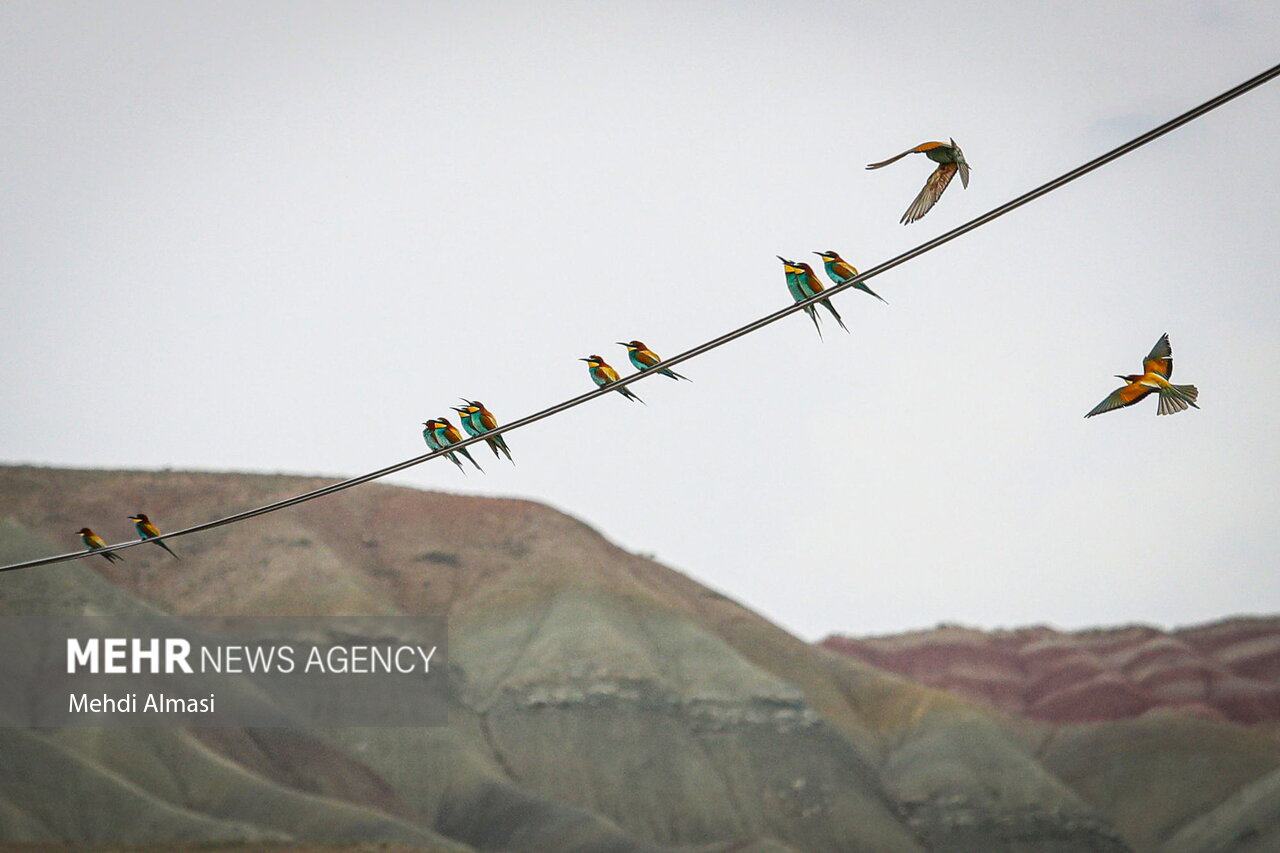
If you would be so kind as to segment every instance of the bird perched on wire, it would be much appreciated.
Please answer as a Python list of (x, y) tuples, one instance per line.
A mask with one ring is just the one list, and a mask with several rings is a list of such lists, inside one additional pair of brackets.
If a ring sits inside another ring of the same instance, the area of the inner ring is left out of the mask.
[[(423, 424), (425, 428), (422, 433), (424, 440), (430, 449), (434, 451), (440, 451), (445, 449), (447, 444), (441, 440), (441, 434), (444, 430), (444, 424), (437, 420), (431, 419)], [(448, 452), (445, 457), (454, 464), (465, 474), (465, 470), (456, 452)], [(464, 447), (461, 452), (466, 452)]]
[[(801, 301), (824, 291), (824, 287), (808, 263), (790, 261), (777, 256), (783, 261), (789, 290), (796, 301)], [(819, 303), (829, 311), (843, 329), (848, 330), (839, 314), (829, 299), (822, 299)], [(804, 310), (809, 314), (819, 332), (822, 337), (814, 306), (807, 306)]]
[(866, 169), (879, 169), (894, 162), (911, 153), (924, 153), (931, 160), (939, 164), (915, 199), (899, 221), (905, 225), (922, 218), (939, 199), (955, 175), (959, 171), (963, 187), (968, 188), (970, 168), (959, 146), (951, 139), (950, 144), (936, 141), (926, 142), (881, 162), (867, 165)]
[[(630, 361), (637, 370), (644, 371), (653, 368), (662, 360), (642, 342), (638, 340), (633, 340), (629, 342), (616, 342), (627, 348)], [(686, 377), (668, 368), (659, 368), (658, 373), (676, 380), (692, 381)]]
[[(795, 262), (776, 255), (783, 263), (788, 289), (795, 302), (803, 301), (807, 297), (800, 283), (800, 277), (803, 271)], [(821, 339), (822, 335), (815, 307), (810, 305), (803, 309), (813, 322)]]
[[(597, 386), (603, 387), (619, 380), (619, 373), (599, 356), (593, 354), (588, 357), (578, 359), (587, 363), (590, 377)], [(645, 402), (626, 387), (620, 387), (615, 390), (628, 399), (643, 403)]]
[[(436, 425), (434, 433), (436, 439), (443, 449), (464, 440), (462, 434), (451, 423), (447, 418), (441, 417), (436, 420)], [(483, 472), (483, 470), (474, 459), (466, 448), (459, 448), (456, 452), (461, 454), (479, 471)]]
[[(824, 259), (824, 268), (829, 278), (836, 284), (842, 284), (858, 275), (858, 270), (844, 260), (834, 251), (813, 252)], [(886, 301), (862, 282), (857, 282), (852, 287), (863, 291), (886, 303)]]
[[(135, 528), (141, 539), (146, 540), (150, 540), (161, 535), (156, 525), (150, 521), (147, 515), (143, 513), (138, 514), (127, 517), (135, 523)], [(154, 543), (165, 550), (176, 559), (180, 559), (176, 553), (172, 551), (164, 541), (155, 541)]]
[[(77, 531), (77, 533), (88, 550), (92, 552), (105, 548), (106, 544), (102, 538), (96, 534), (88, 527), (84, 527)], [(114, 562), (123, 561), (123, 557), (113, 552), (104, 552), (100, 555), (110, 562)]]
[[(467, 433), (473, 436), (480, 436), (497, 428), (498, 424), (492, 413), (479, 401), (471, 401), (463, 399), (463, 407), (452, 407), (460, 414), (460, 422)], [(508, 447), (502, 435), (497, 435), (484, 438), (496, 457), (501, 453), (514, 463)]]
[(1197, 404), (1198, 390), (1195, 385), (1173, 385), (1168, 381), (1173, 371), (1173, 362), (1168, 334), (1164, 333), (1143, 361), (1143, 374), (1115, 375), (1128, 384), (1113, 392), (1084, 416), (1089, 417), (1131, 405), (1141, 400), (1154, 391), (1159, 397), (1157, 415), (1170, 414), (1185, 410), (1189, 407), (1199, 408)]

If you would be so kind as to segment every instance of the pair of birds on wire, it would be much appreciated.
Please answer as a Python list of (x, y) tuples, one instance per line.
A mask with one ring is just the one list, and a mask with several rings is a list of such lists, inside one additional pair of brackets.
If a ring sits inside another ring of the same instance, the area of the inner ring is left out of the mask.
[[(485, 440), (497, 459), (504, 455), (514, 465), (514, 460), (503, 435), (485, 435), (498, 427), (497, 419), (482, 402), (463, 398), (461, 406), (449, 407), (459, 414), (460, 422), (469, 436), (485, 436)], [(463, 436), (446, 416), (424, 422), (423, 439), (432, 451), (441, 451), (463, 440)], [(462, 455), (479, 471), (484, 472), (465, 447), (446, 453), (446, 457), (465, 473), (465, 469), (458, 455)]]
[[(145, 513), (139, 513), (127, 517), (134, 522), (136, 532), (142, 540), (150, 540), (160, 536), (160, 531)], [(85, 527), (75, 532), (80, 536), (83, 543), (89, 551), (98, 551), (106, 547), (105, 541), (90, 528)], [(113, 552), (104, 552), (100, 555), (110, 562), (123, 562), (123, 557)], [(162, 548), (176, 559), (180, 559), (176, 553), (163, 541), (155, 541), (154, 544)]]
[[(653, 370), (674, 380), (692, 381), (669, 368), (659, 367), (661, 358), (641, 341), (634, 340), (627, 342), (616, 342), (627, 349), (629, 359), (638, 372)], [(619, 381), (620, 377), (617, 371), (600, 356), (593, 354), (579, 360), (587, 363), (589, 376), (598, 387), (603, 387)], [(626, 386), (614, 389), (627, 399), (644, 404), (643, 400)]]
[[(823, 292), (825, 288), (812, 268), (808, 263), (792, 261), (776, 255), (783, 264), (789, 293), (797, 303)], [(824, 259), (824, 268), (829, 278), (837, 285), (845, 283), (858, 275), (858, 270), (843, 260), (836, 251), (813, 252)], [(821, 299), (819, 304), (828, 310), (843, 329), (848, 330), (838, 312), (829, 299)], [(814, 305), (809, 305), (803, 309), (813, 322), (818, 333), (822, 337), (821, 327)], [(852, 286), (867, 293), (883, 302), (888, 303), (864, 283), (858, 282)]]

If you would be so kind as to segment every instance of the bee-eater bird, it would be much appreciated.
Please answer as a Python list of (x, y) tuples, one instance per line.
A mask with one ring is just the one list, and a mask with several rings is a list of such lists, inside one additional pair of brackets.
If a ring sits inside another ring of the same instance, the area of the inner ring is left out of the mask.
[[(776, 255), (783, 263), (787, 284), (794, 301), (799, 302), (808, 297), (801, 285), (800, 278), (804, 270), (794, 262)], [(815, 308), (811, 304), (803, 309), (813, 322), (821, 339), (822, 334)]]
[[(471, 401), (463, 399), (464, 407), (452, 407), (460, 414), (460, 421), (467, 432), (473, 436), (479, 436), (497, 428), (498, 424), (492, 413), (479, 401)], [(484, 438), (496, 457), (501, 453), (515, 464), (502, 434)]]
[[(836, 284), (841, 284), (858, 275), (858, 270), (844, 260), (834, 251), (813, 252), (824, 259), (824, 268), (829, 278)], [(886, 301), (861, 281), (852, 286), (869, 294), (886, 303)]]
[(905, 225), (922, 218), (940, 198), (957, 171), (959, 171), (963, 187), (968, 188), (970, 168), (959, 146), (951, 139), (949, 144), (936, 141), (926, 142), (881, 162), (867, 165), (866, 169), (878, 169), (890, 164), (912, 153), (924, 153), (931, 160), (939, 164), (915, 199), (899, 221)]
[[(432, 451), (440, 451), (444, 449), (436, 434), (436, 430), (440, 426), (438, 421), (433, 419), (423, 423), (425, 428), (422, 434), (425, 442)], [(458, 467), (465, 474), (465, 470), (456, 453), (451, 452), (446, 454), (446, 458)]]
[(1198, 390), (1194, 385), (1173, 385), (1168, 381), (1173, 371), (1173, 362), (1168, 334), (1164, 333), (1143, 361), (1143, 374), (1115, 375), (1128, 384), (1113, 392), (1083, 417), (1090, 417), (1134, 404), (1154, 391), (1159, 397), (1157, 415), (1170, 414), (1185, 410), (1189, 407), (1199, 408), (1197, 404)]
[[(161, 535), (156, 525), (151, 522), (146, 514), (140, 513), (127, 517), (134, 522), (136, 530), (142, 540), (147, 540), (152, 539)], [(176, 559), (180, 559), (176, 553), (171, 550), (164, 541), (155, 541), (154, 543), (165, 550)]]
[[(633, 340), (629, 342), (616, 342), (627, 348), (630, 361), (637, 370), (644, 371), (653, 368), (662, 360), (640, 340)], [(659, 368), (658, 372), (675, 380), (691, 381), (686, 377), (668, 368)]]
[[(434, 434), (435, 438), (442, 448), (455, 444), (463, 440), (462, 434), (451, 423), (447, 418), (441, 417), (436, 420)], [(479, 471), (483, 472), (483, 470), (474, 459), (466, 448), (459, 448), (456, 452), (461, 454)]]
[[(824, 287), (810, 265), (804, 262), (798, 262), (793, 265), (801, 271), (797, 274), (797, 280), (800, 288), (806, 298), (813, 296), (824, 291)], [(848, 330), (839, 314), (834, 307), (829, 299), (822, 299), (819, 303), (829, 310), (841, 327), (848, 333)]]
[[(608, 364), (598, 355), (592, 355), (586, 358), (578, 359), (587, 363), (590, 377), (596, 385), (602, 387), (618, 381), (620, 376), (615, 369)], [(626, 387), (614, 389), (628, 399), (643, 403), (645, 402)]]
[[(83, 543), (89, 551), (97, 551), (107, 546), (102, 538), (96, 534), (87, 526), (75, 532), (81, 537)], [(100, 555), (111, 562), (123, 561), (123, 557), (113, 552), (105, 552)]]

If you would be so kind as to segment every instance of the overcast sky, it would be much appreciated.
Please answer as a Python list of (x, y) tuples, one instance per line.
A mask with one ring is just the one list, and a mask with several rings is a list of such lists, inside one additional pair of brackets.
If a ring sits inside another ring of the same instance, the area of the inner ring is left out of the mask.
[[(423, 452), (419, 425), (467, 394), (509, 421), (591, 388), (581, 356), (598, 352), (621, 368), (630, 337), (669, 355), (787, 304), (779, 254), (798, 259), (831, 248), (864, 269), (954, 226), (1280, 61), (1280, 18), (1265, 4), (1200, 2), (1070, 3), (637, 3), (7, 2), (0, 4), (0, 274), (6, 323), (0, 354), (0, 459), (71, 467), (180, 468), (356, 475)], [(647, 408), (613, 395), (507, 436), (518, 466), (477, 453), (489, 473), (466, 477), (441, 460), (391, 478), (403, 486), (542, 500), (746, 603), (803, 636), (894, 631), (948, 621), (991, 627), (1043, 622), (1069, 627), (1137, 621), (1171, 625), (1280, 609), (1280, 342), (1276, 139), (1280, 86), (1276, 81), (1100, 171), (871, 283), (891, 304), (854, 292), (837, 298), (851, 335), (827, 322), (823, 341), (802, 314), (680, 367), (691, 384), (653, 377), (634, 386)], [(1082, 417), (1169, 331), (1180, 381), (1199, 385), (1202, 410), (1156, 418), (1154, 401), (1086, 421)], [(871, 173), (863, 165), (950, 135), (973, 165), (969, 190), (956, 182), (922, 222), (897, 224), (933, 165), (916, 156)]]

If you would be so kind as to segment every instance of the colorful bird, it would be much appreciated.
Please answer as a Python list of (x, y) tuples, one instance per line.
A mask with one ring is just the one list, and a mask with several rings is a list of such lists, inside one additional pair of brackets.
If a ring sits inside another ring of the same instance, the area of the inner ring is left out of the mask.
[[(161, 535), (157, 527), (151, 522), (146, 514), (140, 513), (127, 517), (134, 522), (136, 530), (142, 540), (147, 540), (153, 539)], [(180, 559), (176, 553), (171, 550), (164, 541), (155, 541), (154, 543), (165, 550), (176, 559)]]
[[(824, 259), (824, 268), (829, 278), (836, 284), (842, 284), (858, 275), (858, 270), (844, 260), (834, 251), (813, 252)], [(872, 290), (863, 282), (857, 282), (852, 287), (863, 291), (888, 304), (885, 300)]]
[[(441, 417), (436, 420), (434, 435), (437, 442), (444, 448), (464, 440), (462, 434), (451, 423), (447, 418)], [(462, 454), (477, 470), (484, 471), (465, 448), (459, 448), (456, 452)], [(449, 455), (453, 455), (452, 451)]]
[[(106, 547), (106, 544), (102, 538), (95, 534), (89, 527), (85, 527), (75, 532), (81, 537), (83, 543), (90, 552), (97, 551)], [(111, 562), (123, 561), (123, 557), (113, 552), (105, 552), (100, 555)]]
[[(800, 271), (796, 279), (806, 299), (824, 291), (824, 287), (810, 265), (804, 262), (798, 262), (794, 264)], [(834, 307), (829, 299), (823, 299), (818, 303), (827, 308), (843, 329), (848, 333), (848, 330), (839, 314)]]
[[(464, 407), (452, 407), (460, 414), (460, 421), (467, 433), (473, 436), (479, 436), (497, 428), (498, 424), (492, 413), (486, 408), (482, 402), (463, 399)], [(505, 455), (508, 460), (514, 462), (508, 447), (502, 435), (497, 435), (484, 438), (496, 457), (501, 453)]]
[[(432, 451), (440, 451), (444, 449), (444, 445), (438, 440), (436, 432), (440, 425), (438, 421), (432, 419), (423, 423), (425, 428), (422, 434), (425, 442)], [(453, 463), (465, 474), (465, 470), (456, 453), (451, 452), (446, 454), (446, 458)]]
[[(589, 374), (596, 385), (602, 387), (618, 381), (619, 375), (616, 370), (607, 363), (598, 355), (593, 355), (578, 360), (588, 363)], [(645, 402), (626, 387), (614, 389), (628, 399), (643, 403)]]
[[(644, 371), (653, 368), (662, 360), (640, 340), (633, 340), (629, 342), (616, 342), (627, 348), (630, 361), (637, 370)], [(668, 368), (660, 368), (658, 372), (675, 380), (691, 381), (686, 377)]]
[(922, 218), (939, 199), (958, 170), (963, 186), (968, 188), (970, 168), (959, 146), (951, 139), (949, 144), (935, 141), (923, 143), (884, 161), (867, 165), (866, 169), (878, 169), (894, 162), (911, 153), (925, 153), (929, 159), (939, 164), (915, 199), (899, 221), (905, 225)]
[[(779, 256), (775, 256), (783, 262), (787, 285), (794, 301), (799, 302), (808, 297), (800, 283), (800, 278), (803, 273), (802, 269), (793, 261), (788, 260)], [(813, 322), (821, 339), (822, 334), (815, 308), (811, 304), (803, 309)]]
[(1129, 384), (1116, 390), (1083, 417), (1090, 417), (1134, 404), (1154, 391), (1159, 395), (1157, 415), (1170, 414), (1185, 410), (1189, 407), (1199, 408), (1197, 404), (1198, 390), (1194, 385), (1174, 385), (1169, 382), (1173, 369), (1173, 362), (1168, 334), (1164, 333), (1143, 361), (1144, 374), (1115, 375)]

